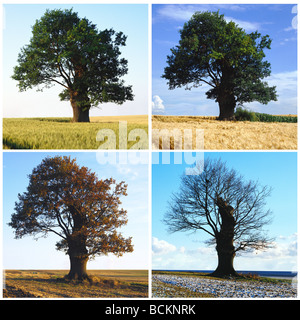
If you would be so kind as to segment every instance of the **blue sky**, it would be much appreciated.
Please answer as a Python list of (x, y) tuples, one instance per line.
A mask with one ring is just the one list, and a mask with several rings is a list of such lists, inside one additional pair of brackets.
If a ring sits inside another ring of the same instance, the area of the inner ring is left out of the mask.
[(58, 85), (50, 89), (46, 89), (42, 92), (37, 92), (33, 89), (20, 93), (17, 87), (17, 82), (11, 79), (13, 68), (17, 63), (17, 58), (21, 48), (30, 42), (31, 34), (31, 28), (37, 19), (41, 18), (47, 9), (73, 9), (81, 18), (85, 17), (94, 23), (100, 31), (112, 28), (116, 31), (121, 31), (127, 36), (126, 47), (121, 48), (122, 56), (128, 60), (128, 73), (124, 78), (126, 85), (133, 85), (134, 101), (129, 101), (120, 106), (111, 103), (103, 104), (98, 108), (91, 109), (90, 116), (115, 115), (131, 115), (148, 114), (148, 4), (73, 4), (69, 5), (59, 4), (4, 4), (3, 58), (3, 117), (41, 117), (72, 116), (72, 109), (69, 102), (61, 102), (58, 95), (63, 89)]
[[(236, 257), (234, 263), (236, 270), (260, 270), (295, 271), (297, 259), (297, 169), (297, 154), (293, 152), (205, 152), (204, 158), (221, 159), (226, 162), (229, 168), (233, 168), (243, 175), (246, 181), (257, 180), (263, 185), (267, 185), (273, 188), (272, 194), (267, 200), (266, 208), (271, 210), (273, 214), (273, 222), (266, 227), (268, 235), (275, 238), (276, 247), (263, 252), (250, 253)], [(207, 234), (199, 231), (195, 233), (183, 232), (169, 233), (166, 226), (162, 221), (172, 194), (177, 192), (180, 185), (180, 178), (188, 167), (185, 160), (187, 152), (181, 156), (182, 164), (174, 164), (173, 154), (171, 153), (170, 164), (163, 164), (162, 157), (152, 165), (152, 269), (159, 269), (212, 270), (216, 268), (217, 258), (215, 248), (206, 246), (204, 241), (209, 239)], [(203, 153), (193, 153), (194, 159), (203, 160)], [(153, 153), (153, 157), (157, 157), (157, 153)]]
[(265, 50), (266, 58), (271, 64), (271, 76), (265, 79), (272, 86), (277, 85), (278, 101), (263, 105), (254, 101), (244, 106), (254, 111), (272, 114), (297, 114), (297, 42), (296, 17), (297, 9), (295, 5), (289, 4), (217, 4), (213, 5), (207, 4), (153, 4), (152, 10), (152, 114), (179, 115), (218, 115), (218, 105), (212, 100), (206, 99), (205, 93), (208, 89), (207, 85), (192, 89), (191, 91), (180, 88), (173, 90), (168, 90), (167, 81), (160, 76), (164, 73), (167, 55), (171, 54), (170, 49), (177, 45), (180, 37), (179, 32), (185, 22), (189, 20), (195, 11), (220, 11), (228, 21), (232, 20), (249, 33), (257, 30), (263, 35), (268, 34), (272, 40), (271, 50)]
[(19, 239), (14, 239), (13, 230), (7, 225), (14, 210), (14, 203), (18, 200), (17, 195), (26, 191), (28, 184), (28, 176), (32, 171), (46, 156), (65, 155), (71, 155), (72, 158), (76, 158), (79, 165), (86, 166), (96, 173), (100, 179), (113, 177), (117, 182), (124, 181), (128, 184), (127, 197), (121, 197), (122, 207), (128, 211), (128, 224), (120, 229), (120, 232), (127, 237), (133, 236), (134, 252), (125, 254), (119, 258), (112, 255), (98, 257), (88, 263), (88, 269), (149, 269), (149, 227), (148, 204), (148, 165), (142, 163), (133, 158), (134, 154), (130, 153), (132, 158), (126, 158), (127, 152), (122, 153), (125, 157), (121, 165), (118, 160), (115, 164), (100, 164), (100, 159), (104, 160), (105, 153), (87, 152), (76, 153), (72, 152), (4, 152), (3, 159), (3, 186), (4, 192), (3, 197), (4, 201), (3, 206), (3, 268), (8, 269), (69, 269), (69, 259), (67, 255), (55, 249), (55, 244), (59, 239), (54, 235), (36, 240), (29, 236)]

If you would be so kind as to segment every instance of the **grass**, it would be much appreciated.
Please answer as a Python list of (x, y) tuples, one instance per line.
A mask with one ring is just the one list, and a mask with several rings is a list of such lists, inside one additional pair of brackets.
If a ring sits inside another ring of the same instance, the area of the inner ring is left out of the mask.
[(259, 113), (251, 111), (248, 110), (241, 107), (238, 107), (235, 112), (235, 119), (238, 121), (242, 121), (263, 122), (280, 122), (293, 123), (297, 123), (297, 116), (295, 115), (272, 115), (264, 113)]
[[(186, 116), (159, 116), (157, 115), (152, 117), (152, 149), (178, 149), (193, 150), (197, 149), (214, 150), (297, 150), (297, 123), (279, 122), (271, 122), (231, 121), (218, 121), (216, 117)], [(196, 135), (200, 128), (204, 133), (204, 143), (200, 143), (201, 147), (197, 146), (197, 142)], [(192, 134), (192, 139), (185, 139), (184, 135), (190, 131)], [(175, 128), (179, 134), (177, 137), (173, 132)], [(163, 143), (163, 139), (167, 140), (166, 147)], [(185, 147), (186, 140), (188, 142)], [(170, 139), (167, 134), (170, 134)]]
[[(119, 125), (119, 121), (126, 121), (127, 130), (121, 131), (121, 138), (125, 138), (125, 147), (120, 149), (129, 149), (133, 148), (144, 149), (148, 149), (148, 115), (140, 116), (101, 117), (91, 117), (91, 123), (72, 123), (69, 118), (3, 118), (3, 149), (119, 149)], [(109, 130), (110, 138), (103, 138), (97, 141), (97, 134), (101, 129)], [(133, 136), (130, 142), (126, 138), (131, 133)], [(137, 137), (141, 131), (144, 139)], [(136, 129), (142, 129), (138, 131), (132, 131)]]
[(5, 277), (3, 295), (4, 298), (25, 298), (29, 297), (36, 298), (122, 298), (143, 298), (148, 297), (148, 270), (92, 270), (88, 272), (92, 279), (92, 283), (85, 281), (81, 282), (64, 280), (64, 276), (67, 274), (67, 270), (5, 270)]

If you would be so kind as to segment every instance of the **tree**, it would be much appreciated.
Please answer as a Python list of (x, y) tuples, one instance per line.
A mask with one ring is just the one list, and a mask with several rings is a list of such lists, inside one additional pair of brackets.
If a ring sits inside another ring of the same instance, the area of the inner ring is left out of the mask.
[(12, 215), (9, 225), (15, 230), (15, 238), (21, 238), (26, 235), (43, 236), (53, 233), (60, 237), (60, 241), (56, 243), (56, 248), (69, 255), (70, 263), (70, 271), (67, 278), (80, 280), (89, 278), (86, 269), (88, 260), (97, 256), (112, 253), (119, 257), (126, 252), (133, 252), (131, 238), (125, 238), (116, 230), (120, 227), (127, 224), (127, 212), (119, 208), (121, 196), (126, 196), (127, 185), (123, 182), (117, 183), (113, 179), (99, 180), (96, 175), (86, 167), (81, 167), (69, 157), (61, 157), (57, 156), (52, 158), (46, 158), (35, 168), (29, 176), (29, 184), (26, 192), (18, 195), (18, 200), (15, 205), (15, 211)]
[(258, 101), (265, 104), (272, 100), (277, 100), (275, 87), (271, 87), (261, 80), (271, 74), (270, 63), (263, 60), (265, 56), (264, 49), (270, 49), (271, 41), (268, 35), (264, 36), (257, 32), (247, 33), (232, 21), (227, 22), (224, 17), (217, 12), (196, 12), (189, 21), (185, 23), (180, 33), (180, 44), (170, 50), (172, 54), (167, 57), (167, 66), (162, 77), (168, 80), (169, 90), (184, 86), (188, 89), (200, 86), (205, 82), (210, 88), (206, 93), (208, 99), (214, 99), (219, 105), (219, 120), (233, 120), (236, 105), (242, 105), (247, 102)]
[(71, 10), (47, 10), (40, 20), (37, 20), (32, 29), (32, 37), (29, 44), (22, 48), (18, 58), (18, 65), (14, 69), (13, 79), (17, 80), (20, 91), (26, 90), (38, 85), (38, 91), (58, 83), (65, 88), (60, 95), (61, 100), (69, 100), (73, 109), (73, 122), (89, 122), (89, 112), (90, 108), (106, 102), (121, 104), (127, 100), (133, 100), (132, 87), (124, 85), (124, 81), (119, 79), (128, 72), (127, 60), (121, 57), (120, 47), (126, 45), (126, 36), (121, 32), (116, 33), (113, 29), (98, 31), (95, 25), (85, 18), (81, 19), (77, 14)]
[(265, 186), (261, 186), (256, 182), (250, 181), (246, 182), (242, 176), (237, 173), (234, 169), (230, 169), (221, 160), (215, 161), (209, 160), (205, 160), (204, 165), (197, 168), (195, 173), (203, 171), (199, 174), (182, 176), (181, 185), (179, 192), (173, 195), (169, 205), (169, 209), (166, 214), (164, 221), (168, 226), (170, 232), (185, 231), (199, 231), (206, 232), (211, 238), (206, 242), (211, 245), (216, 245), (216, 249), (218, 257), (218, 265), (213, 275), (220, 276), (237, 275), (233, 265), (234, 258), (237, 253), (254, 250), (262, 250), (272, 246), (272, 239), (268, 238), (263, 229), (264, 226), (270, 222), (270, 211), (264, 209), (265, 205), (265, 199), (269, 196), (271, 191), (269, 187)]

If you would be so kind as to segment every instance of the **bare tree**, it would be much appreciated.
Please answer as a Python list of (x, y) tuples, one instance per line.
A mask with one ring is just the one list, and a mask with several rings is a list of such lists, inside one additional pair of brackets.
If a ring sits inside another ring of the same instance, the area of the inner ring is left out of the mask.
[(205, 231), (211, 238), (206, 242), (210, 245), (215, 245), (218, 257), (218, 265), (213, 275), (220, 276), (237, 275), (233, 265), (233, 261), (236, 254), (243, 251), (262, 250), (271, 247), (273, 239), (269, 238), (266, 234), (263, 228), (271, 221), (271, 211), (265, 209), (266, 199), (271, 194), (271, 188), (267, 186), (261, 186), (258, 182), (250, 181), (247, 182), (236, 170), (227, 168), (227, 165), (220, 160), (205, 160), (204, 164), (198, 164), (197, 169), (199, 174), (189, 175), (182, 176), (180, 189), (177, 193), (173, 195), (169, 205), (169, 209), (165, 216), (164, 221), (168, 226), (170, 232), (185, 231)]

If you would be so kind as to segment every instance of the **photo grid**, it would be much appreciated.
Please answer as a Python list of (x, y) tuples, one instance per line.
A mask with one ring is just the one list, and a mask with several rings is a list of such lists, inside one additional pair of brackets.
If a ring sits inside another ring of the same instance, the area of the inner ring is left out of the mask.
[(1, 93), (2, 101), (1, 200), (1, 250), (2, 256), (1, 301), (85, 300), (98, 302), (103, 314), (139, 317), (146, 315), (199, 315), (204, 301), (236, 300), (249, 301), (298, 301), (298, 132), (297, 117), (298, 95), (298, 58), (297, 3), (208, 3), (197, 0), (188, 4), (168, 1), (161, 3), (151, 1), (107, 3), (100, 1), (88, 3), (1, 3), (2, 35), (2, 66)]

